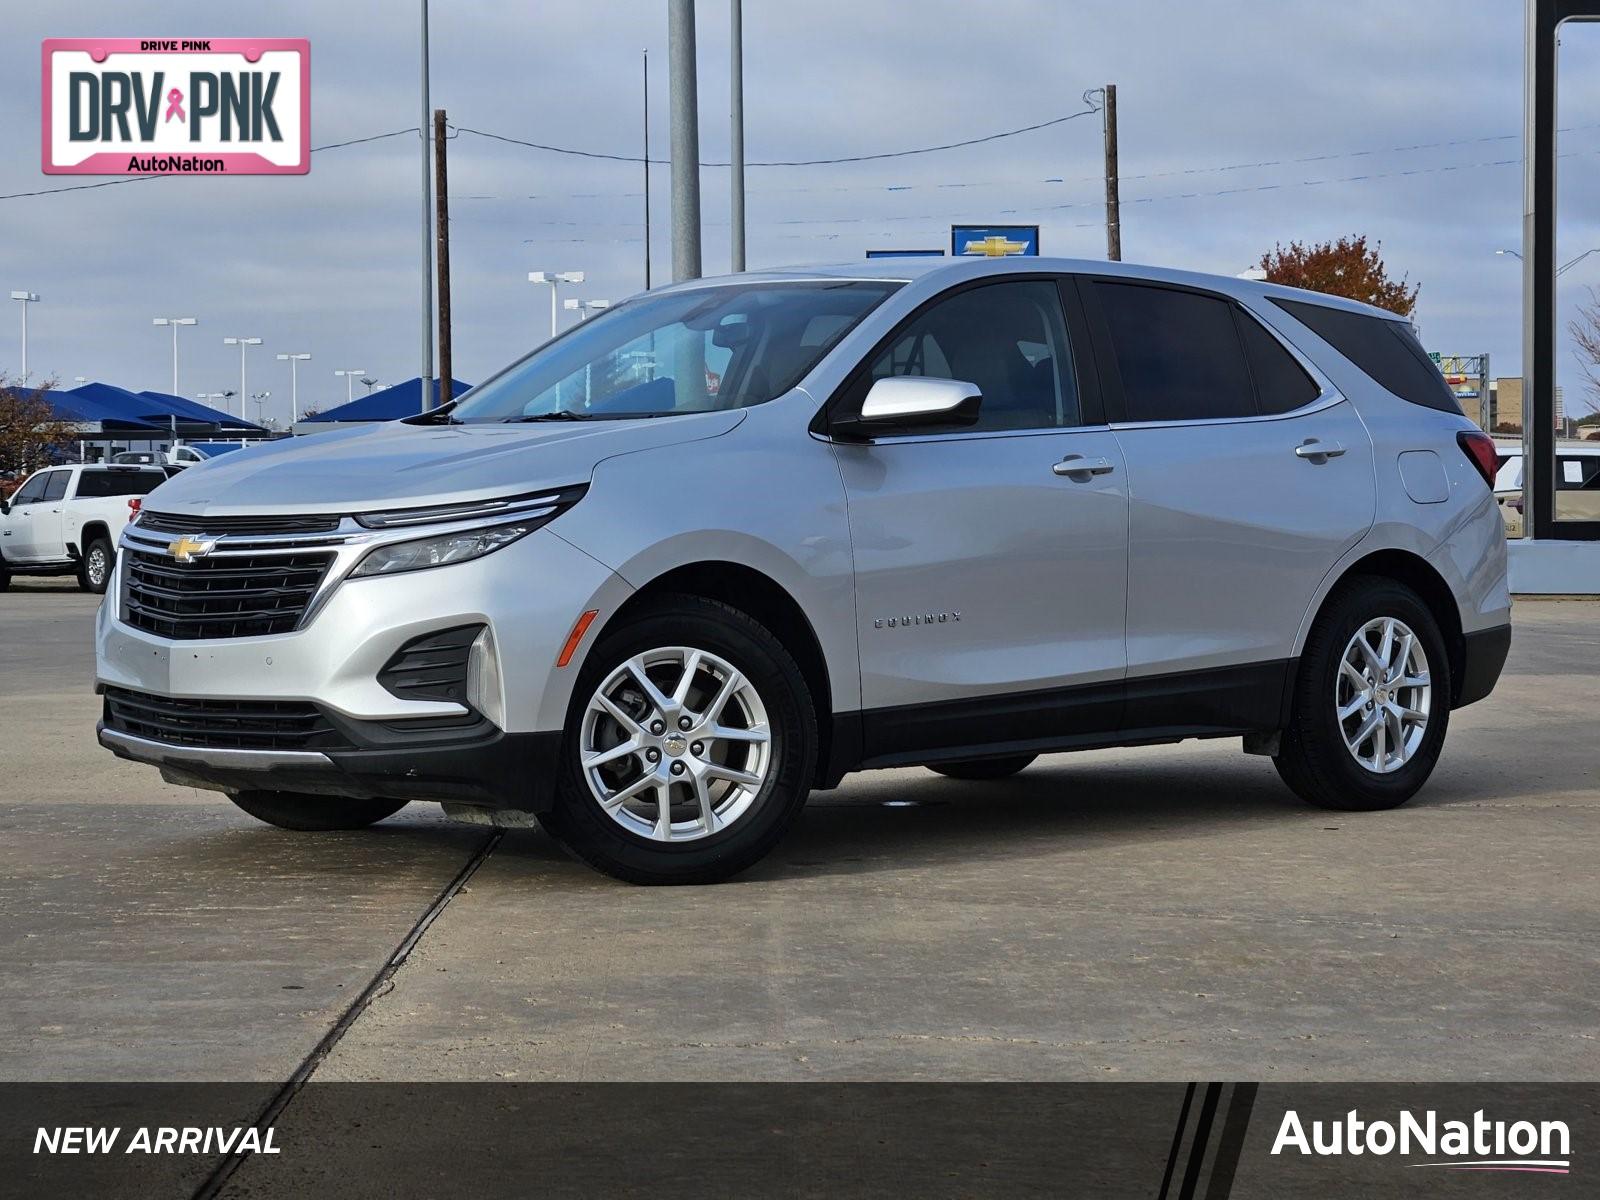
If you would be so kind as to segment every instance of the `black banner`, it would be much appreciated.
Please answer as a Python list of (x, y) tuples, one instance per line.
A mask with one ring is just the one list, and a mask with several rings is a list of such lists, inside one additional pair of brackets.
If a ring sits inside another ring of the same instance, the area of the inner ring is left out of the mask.
[(1203, 1200), (1227, 1198), (1576, 1196), (1594, 1194), (1600, 1087), (1587, 1085), (925, 1084), (315, 1084), (288, 1089), (269, 1084), (20, 1084), (0, 1086), (0, 1194), (22, 1196), (173, 1197), (616, 1196), (1071, 1196)]

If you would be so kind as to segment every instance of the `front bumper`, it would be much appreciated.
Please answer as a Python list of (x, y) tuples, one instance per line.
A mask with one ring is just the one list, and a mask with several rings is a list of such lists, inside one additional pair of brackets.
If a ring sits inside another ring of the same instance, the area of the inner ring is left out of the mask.
[[(163, 638), (121, 622), (116, 578), (97, 619), (97, 685), (157, 697), (205, 701), (281, 701), (313, 704), (338, 726), (349, 749), (251, 751), (165, 742), (101, 725), (100, 742), (119, 756), (156, 765), (173, 783), (224, 790), (261, 789), (443, 801), (538, 811), (549, 803), (562, 728), (582, 653), (566, 669), (555, 666), (576, 617), (591, 607), (603, 614), (589, 640), (632, 590), (619, 576), (546, 529), (482, 558), (439, 568), (339, 583), (298, 630), (275, 635), (186, 641)], [(401, 647), (420, 636), (465, 625), (488, 626), (496, 659), (494, 694), (473, 709), (451, 701), (402, 699), (379, 683), (378, 674)]]
[(420, 742), (418, 734), (405, 736), (405, 746), (369, 746), (350, 750), (306, 751), (219, 749), (164, 743), (130, 734), (99, 723), (98, 740), (119, 757), (160, 767), (164, 779), (177, 785), (224, 791), (269, 790), (351, 797), (437, 801), (534, 812), (547, 811), (553, 796), (561, 737), (560, 732), (507, 734), (484, 721), (438, 740)]

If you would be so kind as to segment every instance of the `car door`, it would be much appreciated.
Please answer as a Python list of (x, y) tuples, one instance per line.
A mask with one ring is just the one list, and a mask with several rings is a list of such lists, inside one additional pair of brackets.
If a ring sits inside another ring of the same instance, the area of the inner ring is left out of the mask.
[(9, 562), (26, 563), (38, 561), (40, 554), (37, 546), (36, 525), (45, 524), (43, 499), (46, 486), (57, 471), (46, 470), (34, 473), (10, 499), (11, 510), (0, 530), (0, 552)]
[(1086, 285), (1107, 409), (1126, 460), (1129, 509), (1128, 655), (1127, 724), (1140, 727), (1275, 728), (1295, 637), (1308, 606), (1329, 569), (1371, 528), (1376, 506), (1371, 442), (1354, 408), (1267, 326), (1234, 300), (1196, 289), (1104, 277)]
[(879, 762), (959, 755), (961, 749), (1054, 742), (1115, 727), (1120, 705), (1127, 547), (1123, 465), (1117, 440), (1101, 419), (1097, 390), (1083, 350), (1082, 312), (1076, 296), (1050, 277), (1010, 277), (957, 288), (924, 305), (877, 347), (835, 401), (834, 412), (856, 414), (873, 381), (892, 375), (919, 375), (973, 382), (983, 394), (976, 426), (885, 435), (857, 445), (836, 439), (834, 449), (846, 491), (854, 556), (866, 760)]

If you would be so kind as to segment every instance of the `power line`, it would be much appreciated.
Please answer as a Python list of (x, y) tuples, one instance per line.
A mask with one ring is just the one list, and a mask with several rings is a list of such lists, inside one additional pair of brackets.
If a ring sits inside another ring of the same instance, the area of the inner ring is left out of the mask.
[[(103, 188), (160, 179), (185, 178), (180, 174), (158, 174), (123, 177), (86, 184), (69, 185), (0, 195), (0, 201), (21, 198)], [(369, 143), (418, 132), (417, 127), (413, 127), (311, 147), (311, 153)]]
[[(902, 158), (957, 149), (1009, 138), (1062, 124), (1098, 112), (1098, 108), (1092, 106), (1069, 114), (1017, 128), (937, 145), (877, 153), (816, 159), (752, 161), (744, 164), (749, 167), (795, 167), (844, 164)], [(556, 154), (609, 161), (644, 164), (647, 160), (641, 156), (615, 154), (540, 143), (465, 126), (453, 126), (456, 131), (504, 143)], [(729, 167), (731, 163), (702, 161), (700, 167)], [(649, 159), (651, 165), (667, 165), (669, 160)]]

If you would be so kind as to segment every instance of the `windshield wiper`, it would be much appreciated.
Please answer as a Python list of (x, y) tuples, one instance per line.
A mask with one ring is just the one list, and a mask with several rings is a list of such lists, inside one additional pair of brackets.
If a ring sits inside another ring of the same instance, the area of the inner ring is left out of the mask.
[(505, 418), (504, 423), (524, 423), (554, 421), (581, 421), (593, 419), (592, 415), (568, 410), (557, 410), (552, 412)]

